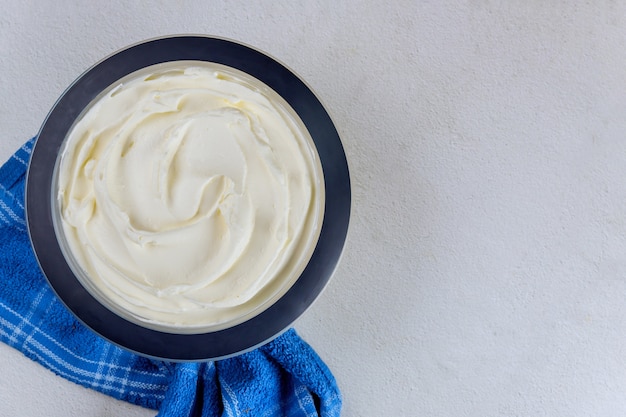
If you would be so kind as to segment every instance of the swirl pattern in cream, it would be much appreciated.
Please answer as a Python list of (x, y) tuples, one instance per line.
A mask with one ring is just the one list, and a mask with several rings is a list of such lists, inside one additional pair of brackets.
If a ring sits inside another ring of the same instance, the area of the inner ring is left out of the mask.
[(288, 105), (272, 90), (251, 77), (228, 68), (206, 63), (178, 63), (158, 66), (132, 75), (94, 101), (68, 134), (57, 169), (60, 225), (57, 229), (83, 283), (95, 296), (131, 319), (175, 331), (224, 327), (259, 312), (287, 290), (305, 266), (317, 241), (323, 213), (324, 187), (320, 164), (310, 136)]

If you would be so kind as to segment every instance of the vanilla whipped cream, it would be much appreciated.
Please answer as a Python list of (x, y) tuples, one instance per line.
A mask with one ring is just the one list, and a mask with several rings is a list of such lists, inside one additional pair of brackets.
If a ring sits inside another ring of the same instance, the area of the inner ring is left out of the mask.
[(262, 82), (229, 67), (199, 62), (181, 62), (157, 65), (130, 75), (95, 99), (68, 134), (57, 166), (59, 221), (57, 232), (65, 243), (66, 256), (85, 287), (106, 306), (144, 324), (179, 332), (228, 327), (259, 313), (287, 291), (305, 267), (317, 241), (323, 216), (324, 186), (319, 159), (309, 134), (288, 104)]

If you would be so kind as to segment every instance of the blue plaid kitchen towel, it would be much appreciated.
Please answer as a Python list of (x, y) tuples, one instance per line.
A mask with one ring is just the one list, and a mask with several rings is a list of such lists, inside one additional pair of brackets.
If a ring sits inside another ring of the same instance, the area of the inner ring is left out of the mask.
[(120, 348), (101, 338), (79, 323), (54, 295), (38, 266), (29, 242), (24, 213), (24, 187), (26, 171), (34, 138), (21, 147), (0, 169), (0, 340), (66, 379), (131, 403), (158, 410), (158, 416), (308, 416), (340, 416), (341, 397), (333, 375), (314, 350), (291, 329), (273, 341), (251, 352), (229, 359), (213, 362), (176, 363), (147, 359)]

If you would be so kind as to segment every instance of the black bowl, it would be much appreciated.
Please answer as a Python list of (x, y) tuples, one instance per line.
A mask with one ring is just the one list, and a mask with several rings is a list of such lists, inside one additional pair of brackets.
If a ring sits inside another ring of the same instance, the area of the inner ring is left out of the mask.
[[(336, 267), (342, 252), (348, 229), (351, 203), (350, 178), (345, 154), (337, 131), (330, 117), (315, 95), (300, 78), (278, 61), (255, 49), (234, 41), (206, 36), (172, 36), (145, 41), (117, 52), (87, 70), (65, 91), (51, 110), (40, 131), (33, 150), (28, 172), (26, 192), (26, 214), (31, 242), (41, 268), (57, 296), (78, 319), (101, 336), (118, 345), (141, 355), (169, 360), (190, 361), (220, 359), (248, 351), (274, 338), (290, 326), (315, 300), (328, 282)], [(63, 254), (55, 233), (53, 222), (53, 206), (56, 202), (54, 178), (53, 173), (62, 144), (76, 120), (95, 97), (118, 80), (140, 69), (159, 63), (190, 60), (212, 62), (232, 67), (255, 77), (273, 89), (295, 110), (310, 133), (321, 161), (325, 184), (325, 209), (319, 240), (305, 269), (289, 290), (271, 306), (253, 318), (229, 328), (198, 334), (177, 334), (151, 329), (129, 321), (105, 307), (85, 289), (73, 272)]]

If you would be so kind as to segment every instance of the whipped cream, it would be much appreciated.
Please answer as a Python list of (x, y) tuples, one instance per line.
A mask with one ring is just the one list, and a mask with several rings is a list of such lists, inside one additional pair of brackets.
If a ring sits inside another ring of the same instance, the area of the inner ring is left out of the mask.
[(161, 329), (182, 332), (228, 327), (261, 312), (288, 290), (305, 267), (317, 241), (323, 216), (324, 188), (320, 162), (308, 132), (290, 107), (278, 94), (254, 78), (229, 67), (199, 62), (180, 62), (153, 66), (128, 76), (94, 100), (67, 136), (57, 168), (59, 221), (57, 231), (65, 245), (66, 256), (83, 285), (104, 304), (135, 321)]

